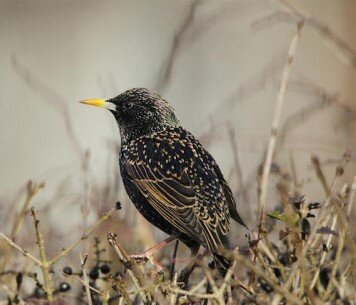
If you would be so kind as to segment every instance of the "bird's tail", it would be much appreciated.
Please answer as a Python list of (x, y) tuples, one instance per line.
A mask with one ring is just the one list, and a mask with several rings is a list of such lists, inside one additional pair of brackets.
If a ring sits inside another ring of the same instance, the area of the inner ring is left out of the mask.
[(221, 254), (214, 253), (213, 255), (215, 266), (216, 264), (217, 269), (222, 277), (225, 277), (228, 270), (231, 266), (232, 265), (232, 261), (230, 260), (225, 256)]
[(222, 277), (225, 277), (227, 271), (231, 266), (233, 262), (233, 261), (231, 253), (232, 250), (228, 240), (226, 236), (220, 236), (223, 246), (224, 247), (217, 248), (212, 251), (213, 259), (214, 257), (214, 262), (217, 268), (217, 269)]

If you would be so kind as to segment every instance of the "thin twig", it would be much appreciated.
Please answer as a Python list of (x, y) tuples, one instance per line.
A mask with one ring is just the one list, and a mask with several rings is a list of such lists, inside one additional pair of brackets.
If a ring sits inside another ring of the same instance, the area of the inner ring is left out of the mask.
[(303, 22), (304, 22), (309, 26), (317, 31), (324, 40), (329, 45), (336, 55), (341, 61), (354, 67), (356, 67), (356, 52), (345, 42), (330, 29), (325, 25), (311, 16), (306, 12), (298, 7), (287, 0), (280, 0), (283, 6), (296, 16)]
[(74, 248), (84, 240), (88, 238), (88, 237), (97, 227), (110, 218), (116, 209), (117, 208), (112, 208), (112, 209), (102, 215), (100, 219), (90, 228), (82, 235), (80, 239), (76, 241), (69, 246), (63, 249), (59, 254), (54, 257), (48, 262), (50, 266), (51, 266), (55, 263), (61, 258), (65, 256)]
[[(266, 158), (264, 163), (262, 175), (259, 190), (259, 194), (258, 198), (259, 208), (260, 217), (259, 218), (258, 233), (257, 240), (259, 240), (263, 229), (264, 221), (264, 210), (265, 208), (269, 177), (274, 151), (276, 145), (278, 130), (280, 122), (285, 96), (286, 89), (291, 72), (292, 66), (296, 52), (297, 46), (301, 35), (301, 31), (303, 27), (303, 23), (302, 22), (297, 25), (297, 28), (292, 37), (288, 50), (286, 62), (283, 71), (280, 88), (275, 107), (274, 114), (272, 122), (271, 133), (267, 150)], [(251, 273), (250, 284), (254, 283), (254, 273)], [(257, 247), (256, 247), (253, 261), (256, 262), (257, 252)]]
[(15, 243), (9, 238), (2, 233), (0, 231), (0, 239), (3, 239), (5, 243), (22, 253), (22, 255), (23, 255), (33, 261), (36, 265), (41, 266), (42, 264), (42, 262), (31, 254), (26, 250), (25, 250)]
[(302, 256), (305, 256), (308, 250), (315, 247), (317, 243), (321, 237), (321, 234), (316, 234), (321, 225), (326, 226), (332, 216), (330, 209), (330, 207), (334, 199), (333, 198), (335, 190), (337, 183), (340, 178), (344, 168), (349, 160), (349, 153), (347, 150), (344, 154), (342, 159), (339, 164), (336, 168), (334, 177), (330, 185), (328, 195), (323, 204), (315, 224), (307, 240), (306, 244), (303, 248)]
[[(171, 295), (170, 305), (175, 305), (177, 300), (177, 294), (178, 296), (177, 292), (172, 292)], [(177, 279), (178, 275), (176, 272), (172, 281), (171, 287), (174, 288), (178, 287), (177, 286)]]
[[(323, 252), (319, 263), (319, 267), (316, 271), (311, 282), (310, 286), (310, 290), (312, 290), (314, 287), (319, 277), (320, 272), (325, 260), (328, 253), (324, 251)], [(333, 235), (331, 234), (330, 233), (325, 244), (327, 249), (329, 249)], [(335, 228), (337, 221), (337, 215), (334, 215), (333, 217), (332, 224), (330, 229), (333, 231)]]
[(330, 194), (330, 189), (325, 176), (321, 168), (319, 159), (316, 155), (312, 155), (311, 160), (313, 165), (315, 169), (316, 175), (320, 181), (326, 194), (326, 196), (329, 196)]
[[(13, 224), (10, 235), (10, 239), (14, 242), (15, 242), (22, 223), (25, 218), (25, 217), (29, 210), (29, 205), (33, 198), (38, 192), (41, 189), (45, 186), (44, 182), (37, 183), (33, 183), (31, 180), (27, 182), (26, 189), (27, 193), (23, 204), (20, 212), (15, 216)], [(4, 249), (3, 258), (0, 265), (0, 270), (3, 270), (7, 265), (11, 257), (9, 254), (8, 249)]]
[(274, 115), (272, 123), (271, 134), (269, 141), (266, 158), (264, 164), (264, 165), (261, 183), (261, 188), (259, 198), (259, 208), (261, 213), (263, 213), (265, 204), (268, 185), (268, 179), (273, 156), (277, 138), (278, 130), (279, 125), (283, 107), (284, 104), (286, 88), (290, 77), (292, 66), (294, 59), (299, 39), (301, 35), (301, 31), (303, 27), (303, 23), (302, 22), (298, 24), (296, 32), (293, 35), (288, 51), (286, 63), (283, 72), (280, 88), (274, 111)]
[(158, 79), (158, 83), (157, 83), (156, 87), (159, 92), (163, 92), (168, 85), (171, 79), (173, 67), (178, 53), (180, 50), (182, 42), (187, 31), (193, 22), (195, 13), (199, 3), (200, 3), (200, 0), (193, 0), (190, 5), (188, 13), (186, 17), (181, 26), (175, 35), (173, 41), (169, 54), (162, 68), (161, 74)]
[(303, 301), (293, 294), (292, 294), (277, 282), (271, 277), (260, 267), (255, 265), (243, 256), (239, 256), (237, 262), (243, 264), (247, 267), (251, 269), (256, 275), (264, 279), (267, 283), (269, 285), (278, 293), (282, 295), (288, 302), (288, 304), (296, 304), (300, 305), (304, 304)]
[(40, 255), (41, 261), (41, 267), (43, 275), (44, 281), (44, 287), (43, 287), (47, 295), (48, 301), (53, 301), (53, 290), (51, 282), (50, 266), (49, 265), (47, 259), (45, 246), (44, 239), (42, 232), (40, 230), (39, 225), (39, 221), (37, 217), (37, 213), (35, 208), (33, 206), (31, 209), (32, 218), (33, 217), (36, 234), (37, 244), (39, 248)]
[(127, 269), (128, 273), (137, 289), (139, 294), (141, 298), (144, 303), (149, 302), (152, 300), (150, 293), (144, 293), (146, 292), (140, 289), (145, 286), (144, 276), (136, 264), (136, 262), (129, 257), (126, 252), (117, 241), (117, 235), (109, 232), (107, 236), (110, 245), (113, 247), (119, 258)]
[[(63, 275), (68, 278), (75, 280), (79, 282), (85, 287), (86, 283), (84, 280), (79, 277), (74, 275), (70, 275), (63, 272), (63, 270), (60, 270)], [(89, 285), (89, 289), (94, 292), (100, 295), (104, 294), (103, 293), (103, 291), (97, 289)]]
[(217, 302), (218, 304), (223, 305), (225, 304), (224, 299), (224, 297), (220, 290), (218, 288), (214, 279), (213, 278), (211, 273), (210, 270), (206, 269), (204, 269), (205, 274), (207, 278), (209, 284), (213, 291), (214, 298)]
[(74, 129), (72, 120), (70, 114), (66, 101), (68, 100), (59, 94), (52, 88), (46, 84), (43, 80), (38, 77), (26, 66), (19, 61), (15, 55), (12, 58), (12, 65), (15, 71), (29, 88), (36, 94), (45, 102), (53, 106), (61, 115), (63, 119), (65, 126), (65, 130), (71, 145), (77, 154), (80, 159), (82, 156), (82, 150)]
[[(234, 171), (236, 174), (238, 179), (239, 189), (241, 189), (244, 202), (244, 204), (248, 207), (250, 207), (248, 198), (248, 195), (244, 186), (243, 176), (242, 169), (239, 158), (237, 141), (236, 138), (234, 127), (230, 124), (228, 126), (228, 131), (229, 139), (231, 144), (231, 148), (233, 153), (233, 158), (235, 171)], [(251, 214), (251, 210), (249, 208), (249, 214)]]
[(349, 198), (347, 210), (347, 217), (349, 218), (351, 215), (351, 213), (354, 201), (355, 201), (356, 191), (356, 177), (355, 175), (352, 183)]
[(27, 184), (26, 188), (27, 190), (27, 194), (21, 210), (19, 214), (15, 217), (15, 220), (12, 227), (10, 236), (13, 241), (15, 241), (18, 232), (26, 214), (29, 210), (29, 206), (31, 201), (33, 198), (38, 192), (40, 190), (45, 187), (45, 183), (43, 182), (37, 183), (33, 183), (30, 179)]
[[(344, 248), (345, 242), (345, 234), (346, 234), (345, 230), (346, 229), (341, 226), (339, 226), (339, 231), (338, 244), (334, 262), (331, 273), (331, 277), (335, 277), (338, 269), (340, 265), (342, 253)], [(323, 297), (325, 301), (328, 300), (329, 296), (332, 292), (332, 281), (329, 281), (325, 294)], [(339, 217), (339, 210), (338, 210), (337, 213)]]
[(80, 257), (81, 265), (83, 276), (83, 280), (87, 297), (88, 305), (93, 305), (92, 299), (91, 296), (89, 281), (85, 265), (86, 265), (86, 260), (87, 262), (88, 255), (85, 255), (84, 258), (80, 252)]

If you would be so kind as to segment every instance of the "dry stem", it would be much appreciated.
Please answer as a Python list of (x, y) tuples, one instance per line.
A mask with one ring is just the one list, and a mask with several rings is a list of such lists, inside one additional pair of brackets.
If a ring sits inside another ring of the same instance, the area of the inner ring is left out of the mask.
[(25, 250), (15, 243), (9, 238), (2, 233), (0, 233), (0, 238), (4, 240), (4, 241), (7, 244), (20, 252), (26, 257), (33, 261), (36, 265), (41, 266), (42, 264), (43, 263), (27, 251)]
[(152, 298), (150, 294), (141, 289), (141, 288), (145, 286), (144, 276), (136, 264), (136, 262), (129, 257), (126, 252), (117, 241), (116, 236), (117, 238), (116, 234), (113, 234), (109, 232), (107, 237), (110, 245), (113, 247), (119, 258), (127, 269), (128, 273), (137, 289), (139, 294), (141, 298), (144, 303), (152, 301)]
[(84, 258), (80, 252), (80, 258), (82, 270), (83, 276), (83, 280), (87, 297), (88, 305), (93, 305), (92, 299), (91, 297), (89, 281), (87, 274), (86, 268), (85, 266), (88, 256), (86, 255), (85, 254)]
[(59, 254), (54, 257), (49, 261), (49, 265), (51, 266), (55, 263), (61, 258), (65, 256), (83, 240), (87, 239), (90, 234), (101, 224), (105, 221), (109, 219), (112, 215), (116, 208), (112, 208), (112, 209), (102, 215), (102, 217), (90, 228), (83, 234), (81, 238), (69, 246), (63, 249)]
[(356, 190), (356, 177), (355, 175), (352, 183), (351, 188), (351, 189), (349, 197), (348, 207), (347, 208), (347, 217), (349, 218), (351, 215), (352, 207), (355, 200)]
[(277, 138), (278, 129), (284, 103), (287, 84), (290, 77), (292, 66), (294, 59), (298, 42), (301, 35), (301, 31), (303, 27), (303, 23), (302, 22), (298, 24), (296, 32), (294, 33), (288, 50), (287, 59), (283, 72), (280, 88), (274, 111), (274, 115), (272, 123), (271, 134), (268, 145), (266, 159), (264, 164), (262, 177), (261, 184), (261, 188), (259, 198), (259, 205), (260, 213), (264, 213), (264, 208), (265, 204), (268, 185), (268, 179), (273, 156)]
[(49, 301), (53, 301), (53, 291), (51, 281), (50, 266), (47, 261), (45, 245), (43, 235), (39, 227), (39, 221), (37, 217), (37, 213), (35, 208), (31, 207), (31, 212), (34, 222), (36, 234), (37, 244), (39, 248), (40, 255), (41, 261), (41, 267), (43, 275), (44, 281), (44, 290), (46, 293)]
[(325, 25), (311, 16), (309, 14), (287, 0), (280, 0), (283, 6), (289, 10), (293, 14), (298, 17), (301, 21), (306, 23), (309, 26), (317, 31), (328, 45), (329, 45), (336, 55), (341, 61), (354, 67), (356, 67), (356, 53), (353, 49), (331, 30)]

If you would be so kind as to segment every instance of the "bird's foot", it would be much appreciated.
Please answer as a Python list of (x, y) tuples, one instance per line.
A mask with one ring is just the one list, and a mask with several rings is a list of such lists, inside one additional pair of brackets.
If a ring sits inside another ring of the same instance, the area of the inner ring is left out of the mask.
[(148, 250), (140, 254), (135, 254), (128, 256), (132, 259), (139, 261), (143, 261), (147, 262), (148, 261), (153, 265), (157, 272), (162, 272), (163, 270), (163, 266), (159, 264), (153, 256), (153, 252), (155, 251), (151, 251), (151, 249)]
[(161, 265), (154, 259), (153, 254), (164, 247), (172, 241), (176, 239), (176, 236), (171, 236), (158, 243), (152, 247), (143, 252), (144, 253), (138, 254), (130, 255), (130, 258), (141, 261), (143, 260), (147, 262), (148, 261), (154, 266), (157, 272), (162, 272), (163, 270), (163, 266)]

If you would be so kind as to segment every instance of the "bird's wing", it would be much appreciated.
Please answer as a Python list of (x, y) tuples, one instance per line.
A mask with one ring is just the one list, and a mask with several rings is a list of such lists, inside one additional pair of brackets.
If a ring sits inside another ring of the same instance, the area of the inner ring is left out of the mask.
[(128, 160), (125, 164), (126, 171), (129, 176), (129, 178), (146, 198), (150, 205), (178, 230), (195, 239), (202, 235), (202, 229), (195, 212), (196, 206), (196, 198), (194, 189), (188, 176), (184, 171), (175, 176), (168, 174), (157, 168), (152, 168), (147, 164), (143, 162), (137, 162), (133, 160)]
[[(227, 234), (229, 227), (229, 212), (220, 182), (214, 171), (209, 170), (198, 155), (193, 158), (192, 145), (186, 145), (180, 147), (181, 143), (165, 143), (161, 140), (159, 148), (157, 143), (146, 144), (146, 148), (139, 149), (131, 156), (127, 157), (124, 164), (128, 177), (146, 198), (149, 204), (179, 231), (206, 245), (212, 250), (216, 252), (222, 247), (228, 247)], [(193, 171), (202, 178), (198, 184), (197, 179), (192, 176)], [(140, 156), (142, 149), (146, 150), (144, 157)]]
[(214, 167), (216, 172), (222, 184), (223, 189), (228, 205), (231, 218), (243, 226), (248, 230), (250, 230), (249, 229), (244, 221), (239, 214), (237, 210), (236, 202), (233, 196), (233, 194), (218, 166), (215, 162)]

